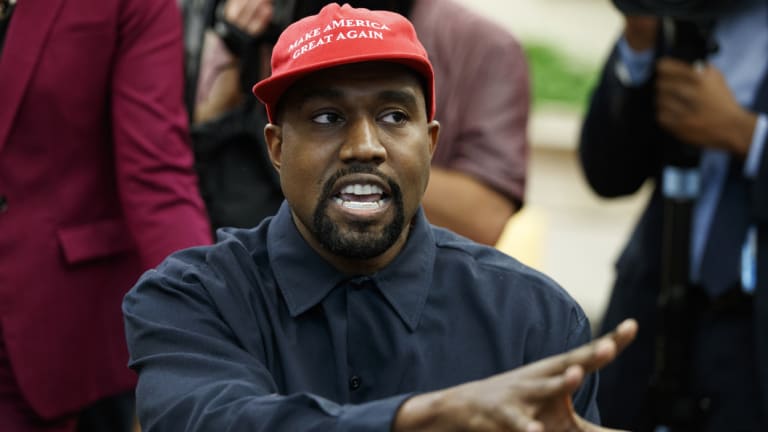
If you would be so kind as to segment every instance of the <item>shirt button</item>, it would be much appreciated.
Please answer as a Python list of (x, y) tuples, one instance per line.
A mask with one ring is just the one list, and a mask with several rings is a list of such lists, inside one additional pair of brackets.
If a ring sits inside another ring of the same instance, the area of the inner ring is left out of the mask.
[(361, 378), (355, 375), (356, 376), (352, 376), (349, 380), (349, 386), (352, 391), (359, 389), (362, 383)]
[(8, 207), (8, 202), (6, 197), (2, 195), (0, 195), (0, 213), (3, 213), (7, 211)]

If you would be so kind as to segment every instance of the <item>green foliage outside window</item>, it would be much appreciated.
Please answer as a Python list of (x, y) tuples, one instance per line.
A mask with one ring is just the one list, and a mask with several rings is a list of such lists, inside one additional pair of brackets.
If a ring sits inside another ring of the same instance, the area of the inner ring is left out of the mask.
[(597, 68), (572, 59), (556, 47), (545, 43), (532, 42), (522, 44), (528, 60), (531, 81), (533, 109), (539, 109), (551, 103), (570, 108), (579, 113), (584, 113), (592, 90), (596, 84), (599, 72)]

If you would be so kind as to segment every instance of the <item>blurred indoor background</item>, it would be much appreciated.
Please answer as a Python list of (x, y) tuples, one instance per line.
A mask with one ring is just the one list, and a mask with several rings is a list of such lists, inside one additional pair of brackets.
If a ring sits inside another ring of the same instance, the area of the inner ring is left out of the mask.
[(605, 200), (594, 195), (585, 183), (577, 159), (577, 143), (581, 120), (589, 94), (601, 66), (622, 26), (621, 18), (609, 0), (457, 0), (511, 30), (522, 43), (528, 57), (532, 89), (532, 108), (529, 129), (531, 148), (526, 204), (522, 212), (511, 219), (499, 243), (499, 248), (554, 278), (580, 302), (595, 327), (601, 319), (613, 280), (613, 265), (649, 193), (648, 188), (628, 199)]

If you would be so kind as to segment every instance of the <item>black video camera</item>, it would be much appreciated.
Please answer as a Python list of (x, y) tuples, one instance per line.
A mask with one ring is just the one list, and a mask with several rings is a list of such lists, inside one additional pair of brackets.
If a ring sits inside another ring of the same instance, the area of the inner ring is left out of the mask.
[(722, 14), (739, 6), (747, 2), (749, 0), (613, 0), (614, 3), (621, 12), (627, 15), (653, 15), (691, 21), (713, 20)]

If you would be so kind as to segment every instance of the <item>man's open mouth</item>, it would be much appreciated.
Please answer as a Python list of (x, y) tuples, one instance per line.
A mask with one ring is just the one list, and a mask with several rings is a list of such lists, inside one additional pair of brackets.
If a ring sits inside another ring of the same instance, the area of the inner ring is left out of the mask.
[(342, 207), (353, 210), (375, 210), (383, 207), (389, 201), (389, 197), (382, 187), (377, 184), (362, 182), (348, 183), (340, 189), (338, 193), (333, 196), (333, 200)]

